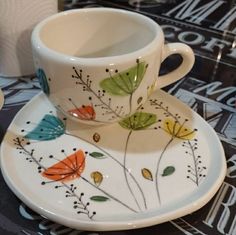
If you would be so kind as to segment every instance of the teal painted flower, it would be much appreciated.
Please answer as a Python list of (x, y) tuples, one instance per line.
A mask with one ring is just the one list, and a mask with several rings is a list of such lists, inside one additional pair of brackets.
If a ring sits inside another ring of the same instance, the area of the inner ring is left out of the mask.
[(132, 115), (126, 118), (125, 118), (118, 123), (124, 128), (131, 130), (143, 130), (147, 128), (157, 122), (157, 117), (155, 114), (143, 112), (137, 112)]
[(33, 130), (31, 131), (26, 135), (25, 134), (25, 138), (30, 139), (41, 141), (49, 140), (53, 140), (59, 137), (65, 133), (65, 126), (64, 124), (59, 118), (52, 115), (46, 114)]
[(110, 70), (106, 68), (106, 72), (109, 73), (109, 77), (108, 77), (104, 79), (100, 82), (100, 87), (109, 93), (113, 95), (123, 96), (130, 95), (137, 89), (141, 82), (145, 74), (146, 70), (148, 66), (149, 65), (144, 62), (139, 62), (139, 60), (137, 60), (137, 64), (134, 66), (124, 71), (119, 72), (117, 69), (114, 74), (111, 74)]
[(46, 75), (43, 69), (39, 68), (38, 70), (37, 68), (36, 75), (38, 77), (40, 86), (41, 86), (41, 88), (46, 95), (49, 95), (50, 94), (50, 90), (47, 79)]

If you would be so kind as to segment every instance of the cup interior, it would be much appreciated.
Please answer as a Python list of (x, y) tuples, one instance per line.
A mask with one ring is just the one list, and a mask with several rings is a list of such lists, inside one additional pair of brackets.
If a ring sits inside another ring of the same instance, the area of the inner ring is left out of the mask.
[(66, 12), (50, 19), (42, 26), (39, 32), (40, 39), (46, 47), (56, 51), (70, 56), (88, 58), (107, 57), (125, 54), (133, 52), (143, 48), (153, 41), (157, 34), (157, 25), (149, 19), (139, 14), (124, 11), (104, 9), (103, 10), (99, 9), (90, 9), (82, 11), (76, 11)]

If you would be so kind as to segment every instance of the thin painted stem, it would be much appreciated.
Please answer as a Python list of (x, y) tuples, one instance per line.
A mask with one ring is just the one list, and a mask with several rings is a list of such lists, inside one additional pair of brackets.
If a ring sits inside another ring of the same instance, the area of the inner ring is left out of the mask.
[(30, 156), (30, 157), (35, 164), (41, 168), (45, 170), (46, 170), (46, 167), (45, 167), (34, 157), (33, 152), (32, 150), (31, 152), (29, 151), (23, 146), (21, 141), (20, 138), (17, 137), (14, 141), (15, 141), (15, 143), (18, 147), (20, 150), (24, 151), (26, 155)]
[(130, 111), (129, 109), (129, 114), (131, 114), (132, 110), (132, 101), (133, 93), (131, 93), (129, 99), (129, 107)]
[(74, 71), (76, 75), (77, 76), (73, 75), (73, 77), (79, 79), (81, 81), (82, 85), (86, 87), (88, 91), (92, 93), (101, 103), (117, 117), (121, 118), (121, 116), (114, 110), (110, 107), (110, 105), (103, 101), (101, 97), (89, 86), (88, 85), (83, 79), (81, 74), (78, 73), (76, 69), (74, 69)]
[(125, 145), (124, 157), (123, 162), (124, 167), (124, 175), (126, 183), (127, 186), (135, 202), (139, 209), (140, 211), (141, 209), (141, 208), (135, 195), (130, 185), (128, 180), (127, 171), (126, 172), (125, 168), (128, 168), (126, 167), (127, 157), (127, 152), (129, 140), (132, 133), (132, 130), (130, 130), (127, 137)]
[(84, 177), (82, 176), (80, 177), (87, 183), (103, 193), (104, 194), (118, 203), (122, 205), (128, 209), (136, 213), (137, 213), (137, 210), (134, 209), (117, 198), (107, 192), (99, 187), (97, 187)]
[[(80, 176), (81, 178), (90, 185), (94, 187), (112, 199), (125, 207), (130, 210), (137, 213), (137, 211), (126, 204), (117, 198), (112, 195), (108, 193), (104, 190), (98, 187), (97, 187), (84, 177), (81, 174)], [(28, 155), (29, 155), (36, 164), (37, 165), (41, 167), (42, 169), (46, 170), (47, 168), (38, 162), (33, 155), (33, 154), (28, 151), (22, 144), (19, 138), (16, 138), (16, 142), (15, 140), (16, 145)], [(69, 187), (68, 185), (63, 182), (61, 182), (62, 185), (68, 189)], [(73, 195), (77, 197), (78, 199), (78, 197), (73, 191)]]
[(80, 139), (85, 142), (93, 146), (98, 149), (102, 152), (107, 156), (109, 157), (119, 165), (121, 166), (126, 173), (125, 172), (126, 176), (128, 173), (130, 177), (136, 185), (142, 197), (145, 209), (147, 209), (147, 205), (144, 193), (140, 185), (133, 174), (128, 170), (124, 164), (123, 164), (118, 160), (112, 156), (112, 155), (102, 148), (87, 140), (83, 138), (76, 135), (71, 134), (69, 133), (65, 133), (66, 135), (74, 137)]
[(195, 175), (194, 173), (195, 179), (195, 181), (194, 181), (198, 187), (199, 183), (199, 179), (198, 170), (197, 166), (198, 168), (197, 163), (197, 161), (193, 147), (190, 142), (189, 139), (187, 143), (189, 144), (189, 145), (191, 152), (191, 154), (193, 158), (194, 167)]
[(75, 197), (80, 204), (81, 205), (80, 209), (81, 209), (85, 212), (82, 212), (88, 216), (88, 218), (93, 219), (94, 214), (91, 215), (89, 210), (88, 209), (86, 204), (82, 201), (82, 197), (80, 195), (80, 197), (73, 191), (71, 189), (68, 185), (63, 182), (61, 184), (66, 188), (68, 189), (66, 190), (69, 190), (72, 196)]
[(162, 151), (162, 152), (157, 162), (157, 164), (155, 174), (155, 183), (157, 196), (159, 204), (161, 204), (161, 197), (159, 187), (159, 179), (158, 175), (159, 177), (160, 164), (165, 152), (174, 139), (172, 136), (171, 138), (166, 145)]

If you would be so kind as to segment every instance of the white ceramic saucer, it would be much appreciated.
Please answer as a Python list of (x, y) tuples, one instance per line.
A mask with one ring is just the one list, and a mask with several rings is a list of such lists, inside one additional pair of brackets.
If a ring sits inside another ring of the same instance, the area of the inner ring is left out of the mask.
[(133, 115), (119, 123), (107, 126), (93, 127), (84, 126), (67, 120), (57, 112), (42, 93), (31, 100), (17, 115), (10, 126), (3, 141), (1, 149), (1, 164), (3, 176), (11, 189), (23, 202), (40, 214), (56, 222), (73, 228), (85, 230), (118, 230), (139, 228), (164, 222), (191, 213), (206, 204), (213, 196), (219, 188), (224, 178), (226, 171), (226, 164), (223, 148), (217, 136), (213, 130), (201, 117), (175, 98), (162, 91), (158, 91), (150, 97), (149, 101)]
[(3, 106), (4, 102), (4, 96), (2, 91), (0, 88), (0, 111)]

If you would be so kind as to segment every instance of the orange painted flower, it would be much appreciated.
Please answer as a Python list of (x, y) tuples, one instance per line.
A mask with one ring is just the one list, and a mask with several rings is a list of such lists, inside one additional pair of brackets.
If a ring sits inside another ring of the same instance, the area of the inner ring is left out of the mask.
[(45, 170), (42, 174), (42, 176), (54, 181), (59, 181), (64, 182), (73, 180), (80, 177), (85, 167), (85, 156), (82, 150), (78, 150), (78, 151), (69, 156)]
[(94, 110), (93, 106), (89, 105), (82, 105), (81, 107), (74, 109), (68, 111), (71, 115), (82, 120), (94, 120), (96, 116), (95, 110)]

